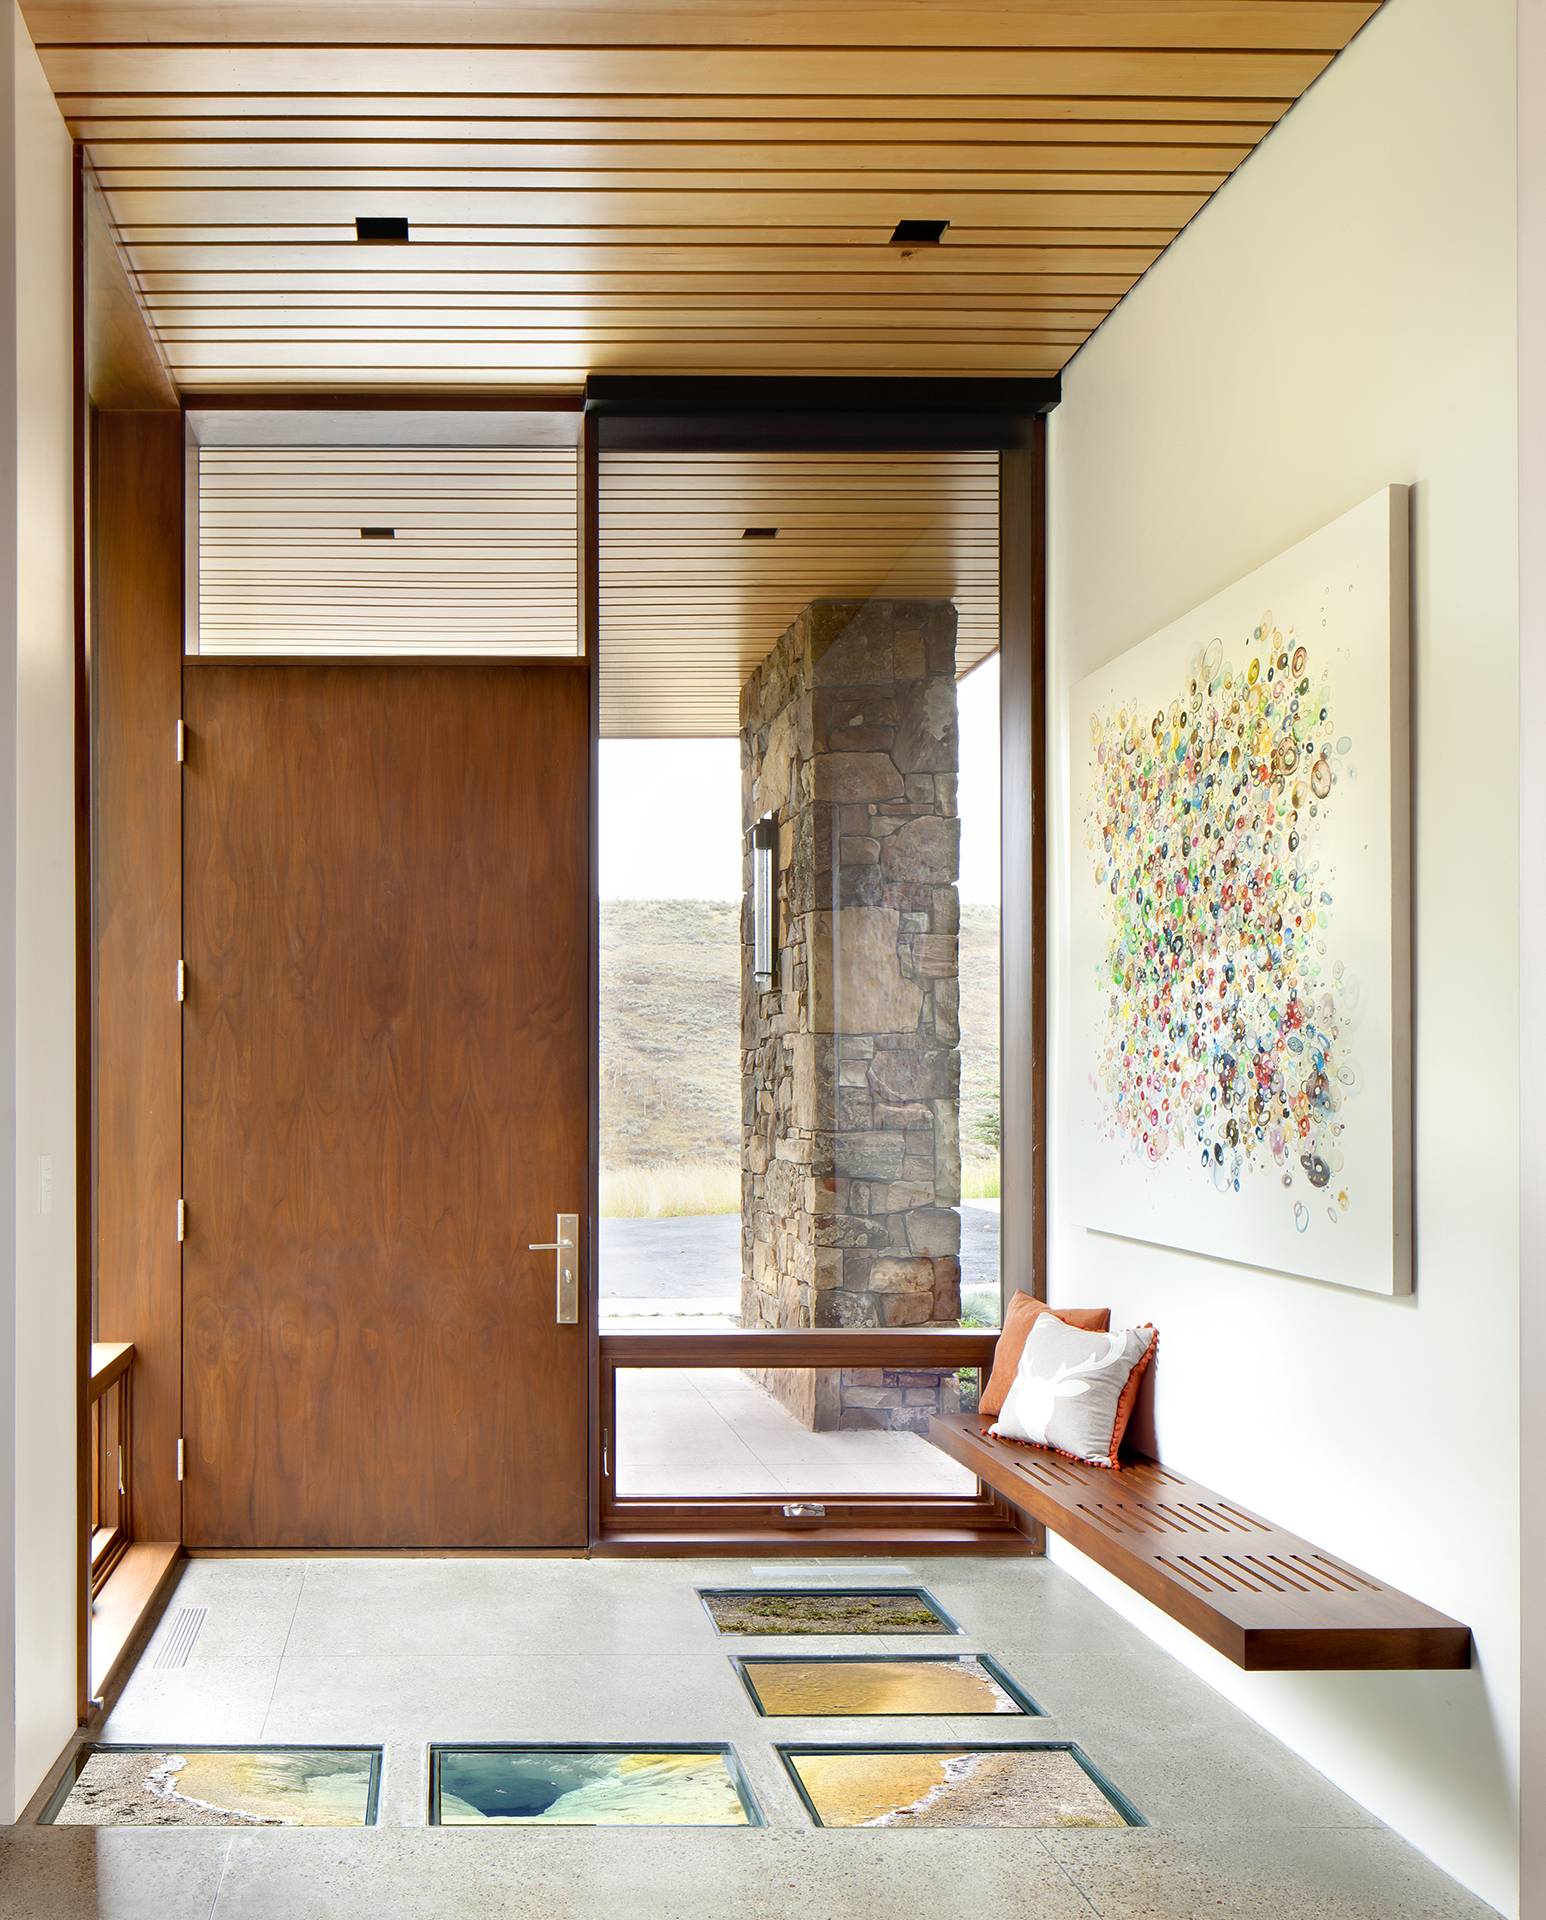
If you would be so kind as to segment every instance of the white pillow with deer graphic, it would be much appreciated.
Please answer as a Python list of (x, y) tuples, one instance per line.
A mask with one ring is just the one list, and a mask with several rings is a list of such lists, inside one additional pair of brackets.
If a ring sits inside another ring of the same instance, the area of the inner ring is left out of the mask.
[(1148, 1358), (1156, 1332), (1151, 1326), (1107, 1333), (1078, 1330), (1048, 1313), (1038, 1316), (1027, 1337), (1018, 1370), (991, 1433), (996, 1436), (1049, 1447), (1102, 1466), (1115, 1466), (1120, 1434), (1117, 1424), (1119, 1404), (1130, 1377)]

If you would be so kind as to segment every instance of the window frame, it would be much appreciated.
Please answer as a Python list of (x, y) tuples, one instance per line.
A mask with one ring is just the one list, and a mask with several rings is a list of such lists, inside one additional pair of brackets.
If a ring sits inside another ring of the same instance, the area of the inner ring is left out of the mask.
[(1045, 415), (1060, 396), (1057, 380), (977, 380), (658, 379), (618, 376), (590, 380), (581, 432), (582, 635), (591, 677), (591, 1147), (585, 1262), (591, 1357), (591, 1538), (595, 1553), (667, 1555), (696, 1550), (815, 1553), (941, 1547), (1041, 1552), (1045, 1536), (979, 1482), (975, 1498), (894, 1495), (829, 1499), (820, 1519), (788, 1519), (777, 1497), (707, 1496), (666, 1500), (619, 1496), (615, 1491), (616, 1374), (620, 1367), (807, 1365), (991, 1365), (995, 1333), (961, 1329), (603, 1333), (599, 1317), (599, 848), (598, 844), (600, 459), (603, 452), (854, 452), (995, 450), (999, 456), (999, 610), (1002, 893), (1000, 943), (1001, 1285), (1045, 1298), (1046, 1264)]

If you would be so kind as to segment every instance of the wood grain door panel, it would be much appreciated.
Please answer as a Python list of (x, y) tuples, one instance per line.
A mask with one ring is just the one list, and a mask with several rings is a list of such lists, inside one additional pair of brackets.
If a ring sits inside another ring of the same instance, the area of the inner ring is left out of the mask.
[(587, 1160), (587, 690), (584, 670), (570, 665), (364, 666), (186, 668), (185, 905), (189, 990), (184, 1019), (186, 1539), (190, 1545), (263, 1548), (552, 1547), (585, 1543), (585, 1328), (555, 1324), (553, 1258), (526, 1247), (551, 1238), (557, 1210), (583, 1211)]

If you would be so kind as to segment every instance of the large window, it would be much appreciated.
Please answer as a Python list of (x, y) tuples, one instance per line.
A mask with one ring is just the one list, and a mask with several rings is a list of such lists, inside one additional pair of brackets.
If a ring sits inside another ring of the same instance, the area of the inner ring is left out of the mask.
[(626, 740), (603, 740), (599, 753), (601, 1130), (599, 1267), (602, 1311), (606, 1324), (736, 1326), (740, 1316), (741, 1075), (740, 1022), (741, 903), (740, 766), (736, 740)]
[[(995, 454), (824, 455), (602, 455), (600, 495), (600, 1307), (602, 1330), (898, 1331), (996, 1327), (1000, 1315), (998, 466)], [(973, 1486), (925, 1440), (930, 1416), (972, 1404), (974, 1373), (881, 1364), (619, 1371), (612, 1462), (616, 1495), (970, 1494)]]

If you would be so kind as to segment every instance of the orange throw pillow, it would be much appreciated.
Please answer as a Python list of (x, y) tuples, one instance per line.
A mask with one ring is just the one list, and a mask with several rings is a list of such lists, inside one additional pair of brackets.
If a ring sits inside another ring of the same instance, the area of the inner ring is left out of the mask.
[(980, 1396), (978, 1414), (985, 1418), (997, 1416), (1016, 1374), (1030, 1328), (1040, 1313), (1051, 1312), (1066, 1324), (1088, 1332), (1108, 1332), (1110, 1327), (1110, 1308), (1088, 1309), (1054, 1308), (1018, 1290), (1011, 1299), (995, 1350), (991, 1374)]
[(1131, 1417), (1145, 1373), (1153, 1361), (1157, 1352), (1159, 1332), (1151, 1323), (1146, 1323), (1153, 1336), (1148, 1347), (1130, 1373), (1118, 1402), (1114, 1424), (1110, 1457), (1114, 1465), (1118, 1465), (1122, 1441)]

